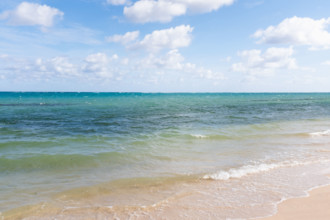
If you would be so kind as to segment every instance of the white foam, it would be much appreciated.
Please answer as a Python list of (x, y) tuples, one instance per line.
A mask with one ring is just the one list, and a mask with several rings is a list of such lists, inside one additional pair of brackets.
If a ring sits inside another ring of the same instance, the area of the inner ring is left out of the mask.
[(199, 134), (191, 134), (192, 137), (199, 138), (199, 139), (208, 138), (208, 136)]
[(252, 174), (269, 171), (270, 170), (283, 167), (290, 167), (302, 165), (306, 165), (317, 162), (327, 162), (325, 161), (313, 161), (305, 162), (293, 161), (289, 161), (291, 162), (286, 162), (274, 163), (268, 164), (264, 163), (253, 165), (245, 165), (241, 167), (237, 168), (232, 168), (227, 171), (220, 171), (216, 173), (212, 174), (208, 174), (203, 176), (203, 179), (220, 180), (227, 180), (231, 178), (240, 178), (247, 175)]
[(323, 131), (310, 133), (308, 134), (314, 137), (326, 136), (330, 136), (330, 130), (327, 130)]
[(246, 165), (236, 169), (233, 168), (227, 171), (222, 171), (212, 174), (208, 175), (204, 175), (203, 179), (223, 180), (227, 180), (231, 178), (240, 178), (249, 174), (252, 174), (267, 171), (272, 169), (277, 168), (281, 166), (280, 164), (260, 164), (258, 165)]

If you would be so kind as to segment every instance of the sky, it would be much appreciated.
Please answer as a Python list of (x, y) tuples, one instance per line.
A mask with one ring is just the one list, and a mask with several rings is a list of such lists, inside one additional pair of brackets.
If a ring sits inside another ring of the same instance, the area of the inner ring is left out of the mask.
[(60, 91), (123, 92), (330, 92), (330, 0), (155, 0), (31, 0), (27, 1), (15, 0), (0, 0), (0, 91)]

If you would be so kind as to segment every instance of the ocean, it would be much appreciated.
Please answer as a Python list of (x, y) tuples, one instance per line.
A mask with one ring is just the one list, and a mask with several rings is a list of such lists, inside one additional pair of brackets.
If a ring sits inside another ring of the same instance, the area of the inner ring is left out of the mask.
[(0, 92), (0, 219), (94, 219), (253, 219), (274, 214), (278, 203), (289, 198), (306, 196), (310, 189), (329, 184), (330, 162), (330, 93), (207, 93), (203, 94), (183, 93), (164, 94), (130, 93)]

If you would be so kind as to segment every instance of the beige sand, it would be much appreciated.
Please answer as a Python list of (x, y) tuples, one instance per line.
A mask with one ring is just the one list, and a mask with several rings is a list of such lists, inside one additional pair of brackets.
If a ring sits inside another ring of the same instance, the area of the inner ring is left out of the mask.
[(278, 209), (278, 213), (274, 216), (269, 218), (265, 218), (264, 220), (319, 220), (330, 220), (330, 185), (325, 187), (319, 188), (311, 191), (309, 197), (301, 198), (290, 199), (285, 201), (279, 205)]
[[(219, 195), (226, 196), (232, 193), (231, 191), (224, 195), (223, 186), (220, 181), (206, 181), (194, 182), (190, 183), (184, 182), (185, 186), (178, 184), (177, 186), (181, 188), (187, 188), (181, 191), (169, 196), (157, 203), (153, 204), (147, 204), (143, 206), (134, 204), (115, 207), (107, 206), (100, 206), (96, 205), (99, 198), (101, 203), (111, 194), (106, 194), (106, 191), (102, 191), (103, 188), (97, 188), (101, 193), (105, 193), (104, 197), (99, 197), (95, 200), (87, 196), (96, 192), (88, 188), (84, 191), (86, 196), (86, 201), (81, 200), (77, 208), (74, 207), (77, 201), (72, 197), (72, 204), (68, 201), (70, 203), (65, 203), (66, 208), (63, 207), (59, 196), (53, 203), (43, 203), (20, 208), (6, 212), (3, 217), (0, 214), (0, 219), (9, 220), (25, 219), (27, 220), (76, 219), (82, 220), (97, 219), (133, 219), (137, 220), (154, 219), (212, 219), (216, 220), (221, 219), (226, 219), (230, 215), (234, 219), (241, 219), (242, 213), (242, 207), (232, 207), (218, 202)], [(284, 202), (279, 205), (279, 213), (273, 217), (265, 218), (265, 220), (326, 220), (330, 220), (330, 186), (311, 191), (309, 197), (303, 198), (291, 199)], [(259, 206), (243, 207), (247, 217), (257, 213), (261, 216), (267, 215), (272, 206), (264, 204)], [(127, 191), (129, 196), (134, 195), (139, 197), (139, 191), (144, 195), (151, 196), (154, 191), (157, 195), (158, 188), (155, 186), (144, 189), (143, 187), (132, 188), (131, 191)], [(243, 191), (234, 192), (238, 195), (242, 195), (247, 192)], [(127, 202), (124, 194), (124, 205)], [(242, 183), (237, 179), (237, 185)], [(250, 191), (253, 198), (254, 192)], [(146, 199), (149, 197), (140, 197)], [(122, 197), (114, 197), (119, 199)]]

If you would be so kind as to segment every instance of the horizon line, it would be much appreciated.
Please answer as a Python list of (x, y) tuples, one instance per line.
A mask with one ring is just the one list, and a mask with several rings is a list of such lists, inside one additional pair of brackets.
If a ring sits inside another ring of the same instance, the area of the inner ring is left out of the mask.
[(129, 93), (148, 94), (241, 94), (246, 93), (244, 94), (250, 93), (254, 94), (271, 93), (279, 94), (290, 93), (299, 93), (303, 94), (314, 93), (330, 93), (330, 91), (326, 92), (141, 92), (135, 91), (130, 92), (126, 91), (122, 92), (118, 91), (0, 91), (0, 93)]

